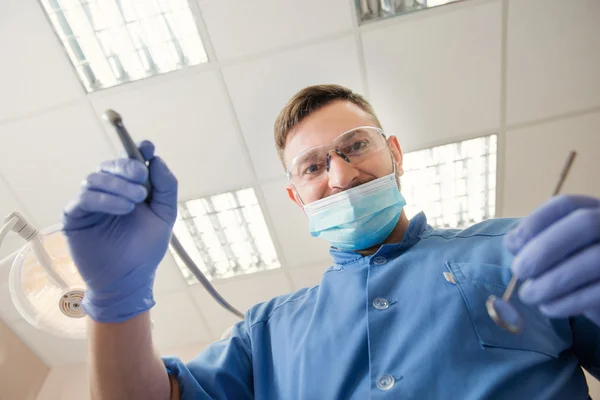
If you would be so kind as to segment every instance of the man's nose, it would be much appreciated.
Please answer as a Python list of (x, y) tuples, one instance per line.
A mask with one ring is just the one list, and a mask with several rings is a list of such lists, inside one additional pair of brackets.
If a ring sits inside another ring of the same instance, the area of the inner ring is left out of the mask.
[(345, 160), (348, 160), (345, 155), (332, 151), (329, 155), (328, 168), (329, 166), (328, 177), (329, 187), (333, 190), (337, 189), (345, 190), (350, 187), (353, 181), (358, 177), (359, 173), (354, 167), (354, 166)]

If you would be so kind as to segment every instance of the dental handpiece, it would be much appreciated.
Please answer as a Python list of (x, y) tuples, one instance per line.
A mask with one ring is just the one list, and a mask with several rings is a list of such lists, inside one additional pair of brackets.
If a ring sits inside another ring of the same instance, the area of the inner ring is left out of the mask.
[[(103, 114), (103, 118), (113, 126), (116, 131), (123, 146), (129, 158), (135, 159), (145, 164), (146, 166), (146, 160), (134, 142), (123, 124), (122, 118), (120, 114), (110, 108)], [(152, 193), (152, 185), (150, 181), (149, 174), (145, 183), (143, 184), (147, 190), (148, 194), (146, 201), (149, 201)]]
[[(223, 298), (206, 277), (192, 259), (181, 244), (173, 232), (170, 241), (171, 246), (187, 267), (204, 287), (214, 300), (218, 302), (225, 309), (244, 320), (244, 314), (231, 305), (228, 301)], [(103, 119), (110, 123), (114, 127), (125, 150), (129, 158), (132, 158), (142, 162), (146, 165), (146, 161), (137, 146), (136, 146), (124, 125), (120, 114), (113, 110), (109, 109), (103, 115)], [(152, 186), (149, 175), (144, 185), (148, 191), (148, 197), (145, 202), (150, 202), (152, 190)]]

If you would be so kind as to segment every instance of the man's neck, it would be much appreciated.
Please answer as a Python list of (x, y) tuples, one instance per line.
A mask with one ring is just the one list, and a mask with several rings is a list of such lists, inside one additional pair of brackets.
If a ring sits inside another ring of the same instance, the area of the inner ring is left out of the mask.
[(362, 255), (365, 256), (371, 255), (377, 252), (378, 249), (384, 244), (393, 244), (401, 242), (408, 228), (410, 222), (406, 215), (404, 210), (402, 210), (400, 218), (398, 222), (391, 233), (385, 240), (382, 244), (363, 250), (357, 252)]

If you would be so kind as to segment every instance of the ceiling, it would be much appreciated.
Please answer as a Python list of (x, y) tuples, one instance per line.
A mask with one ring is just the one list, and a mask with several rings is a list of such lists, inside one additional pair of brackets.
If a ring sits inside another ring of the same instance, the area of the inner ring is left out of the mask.
[[(40, 228), (58, 223), (61, 209), (77, 194), (81, 182), (101, 161), (118, 155), (119, 145), (112, 130), (98, 118), (107, 107), (119, 111), (134, 139), (150, 138), (180, 180), (180, 201), (243, 187), (256, 189), (283, 268), (215, 282), (215, 286), (234, 306), (245, 310), (257, 302), (316, 283), (329, 264), (328, 245), (309, 236), (303, 212), (288, 200), (283, 188), (287, 184), (272, 141), (272, 124), (282, 105), (298, 90), (309, 84), (338, 82), (368, 96), (388, 133), (398, 133), (404, 152), (496, 131), (508, 124), (548, 117), (556, 110), (572, 110), (599, 104), (600, 85), (578, 85), (584, 100), (563, 99), (563, 93), (572, 89), (556, 82), (555, 75), (566, 73), (597, 74), (598, 68), (581, 71), (569, 63), (596, 51), (598, 31), (588, 9), (582, 6), (573, 17), (584, 27), (572, 38), (580, 47), (561, 54), (562, 35), (549, 24), (540, 23), (540, 30), (532, 38), (525, 26), (539, 17), (541, 9), (548, 20), (559, 19), (564, 11), (560, 0), (510, 1), (510, 19), (503, 0), (465, 1), (364, 26), (357, 27), (352, 0), (249, 0), (193, 0), (210, 63), (92, 93), (86, 94), (36, 0), (0, 1), (0, 50), (11, 57), (2, 63), (0, 105), (0, 217), (16, 209)], [(156, 283), (157, 306), (153, 310), (155, 340), (160, 351), (214, 340), (236, 320), (220, 308), (199, 285), (188, 287), (169, 253), (159, 267)], [(12, 307), (7, 288), (9, 264), (0, 265), (0, 316), (51, 366), (80, 362), (85, 358), (85, 343), (52, 337), (29, 326)], [(535, 51), (541, 67), (549, 64), (542, 74), (533, 74), (522, 60), (530, 51)], [(0, 259), (22, 244), (17, 237), (9, 237), (0, 252)], [(501, 100), (507, 97), (514, 100), (505, 108)]]

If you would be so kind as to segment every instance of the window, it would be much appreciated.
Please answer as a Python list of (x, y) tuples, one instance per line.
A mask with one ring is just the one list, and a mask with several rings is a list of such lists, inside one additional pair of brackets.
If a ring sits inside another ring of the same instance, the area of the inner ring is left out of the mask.
[(495, 216), (497, 135), (492, 135), (479, 138), (426, 149), (405, 154), (404, 159), (405, 173), (401, 180), (403, 194), (408, 204), (406, 210), (409, 219), (423, 209), (430, 224), (436, 227), (464, 227)]
[(434, 7), (461, 0), (356, 0), (357, 11), (360, 23), (386, 18), (411, 12)]
[(81, 80), (88, 92), (176, 70), (184, 67), (207, 62), (207, 57), (189, 5), (187, 0), (43, 0), (42, 4), (55, 30), (63, 44)]
[[(187, 252), (208, 279), (225, 278), (281, 267), (261, 209), (253, 189), (249, 188), (188, 201), (179, 205), (179, 213), (173, 231)], [(172, 251), (178, 265), (188, 284), (194, 284), (198, 281), (177, 255)]]

